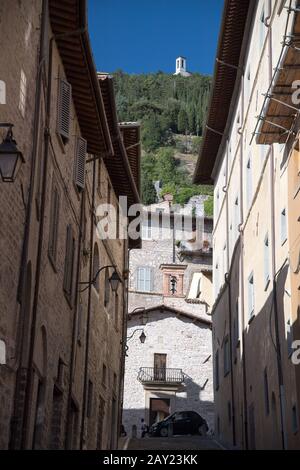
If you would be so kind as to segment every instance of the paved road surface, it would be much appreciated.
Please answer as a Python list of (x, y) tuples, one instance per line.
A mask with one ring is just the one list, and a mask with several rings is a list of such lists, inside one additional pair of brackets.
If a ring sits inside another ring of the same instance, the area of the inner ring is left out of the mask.
[(129, 444), (128, 449), (133, 450), (221, 450), (223, 449), (214, 439), (205, 437), (197, 436), (176, 436), (174, 437), (165, 438), (157, 437), (155, 438), (131, 439)]

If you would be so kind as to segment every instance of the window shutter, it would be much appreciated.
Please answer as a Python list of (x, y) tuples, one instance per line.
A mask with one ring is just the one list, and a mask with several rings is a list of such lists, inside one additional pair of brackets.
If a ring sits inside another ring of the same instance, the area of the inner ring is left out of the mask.
[(69, 138), (70, 128), (71, 103), (71, 85), (65, 79), (60, 79), (59, 86), (58, 106), (57, 129), (58, 133), (63, 137), (67, 139)]
[(59, 196), (58, 189), (54, 186), (52, 195), (51, 210), (50, 218), (49, 239), (48, 252), (54, 264), (56, 260), (57, 246), (58, 231), (59, 215)]
[(66, 250), (65, 264), (64, 275), (64, 281), (63, 286), (64, 290), (68, 296), (71, 296), (72, 292), (73, 270), (74, 257), (75, 245), (75, 239), (74, 241), (72, 226), (68, 225), (67, 229)]
[(87, 148), (87, 144), (86, 140), (78, 136), (77, 141), (75, 157), (75, 170), (74, 174), (75, 184), (80, 188), (84, 189), (85, 183), (85, 164)]

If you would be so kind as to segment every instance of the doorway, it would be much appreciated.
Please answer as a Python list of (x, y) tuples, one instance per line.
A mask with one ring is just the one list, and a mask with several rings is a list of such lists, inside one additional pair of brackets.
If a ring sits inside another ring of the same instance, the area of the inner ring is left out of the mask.
[(164, 419), (165, 418), (170, 414), (170, 399), (152, 398), (150, 398), (149, 422), (149, 426)]

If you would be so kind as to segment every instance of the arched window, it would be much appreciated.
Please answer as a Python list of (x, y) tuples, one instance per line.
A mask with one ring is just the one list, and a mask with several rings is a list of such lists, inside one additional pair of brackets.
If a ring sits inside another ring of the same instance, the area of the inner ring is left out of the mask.
[(97, 273), (99, 269), (100, 263), (99, 256), (99, 252), (97, 243), (96, 242), (94, 246), (93, 263), (93, 278), (94, 280), (93, 285), (97, 292), (99, 292), (99, 274), (96, 278)]
[(104, 306), (107, 307), (109, 303), (110, 299), (110, 287), (109, 274), (109, 270), (110, 269), (106, 268), (105, 273), (105, 289), (104, 302)]

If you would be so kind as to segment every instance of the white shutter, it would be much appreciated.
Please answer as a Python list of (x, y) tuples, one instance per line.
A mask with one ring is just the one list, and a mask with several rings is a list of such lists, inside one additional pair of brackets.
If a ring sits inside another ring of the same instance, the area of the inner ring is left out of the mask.
[(75, 183), (78, 187), (83, 189), (85, 185), (85, 164), (87, 148), (87, 144), (86, 140), (80, 137), (77, 138), (77, 143), (75, 153), (75, 160), (74, 177)]
[(59, 134), (63, 137), (67, 139), (69, 138), (70, 128), (71, 106), (71, 98), (72, 92), (70, 83), (63, 79), (60, 79), (59, 84), (58, 107), (57, 126), (57, 130)]

